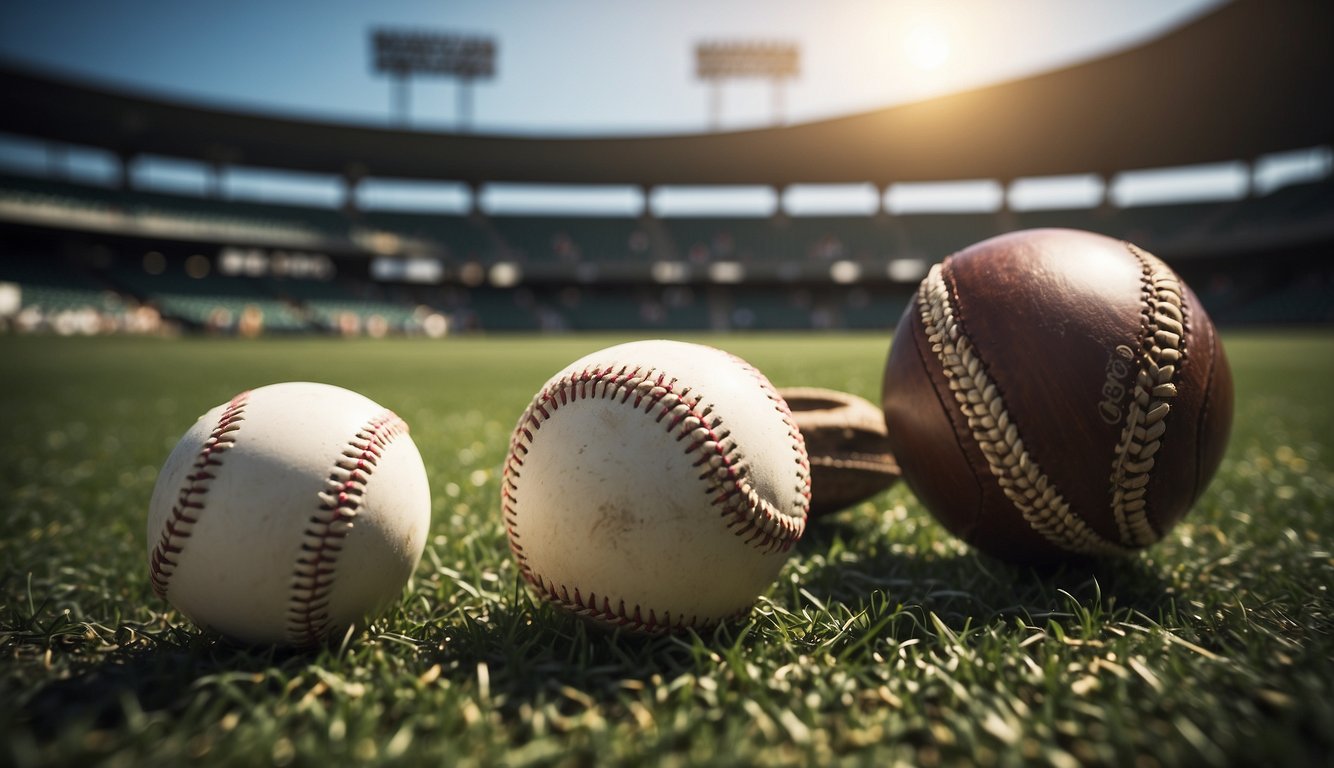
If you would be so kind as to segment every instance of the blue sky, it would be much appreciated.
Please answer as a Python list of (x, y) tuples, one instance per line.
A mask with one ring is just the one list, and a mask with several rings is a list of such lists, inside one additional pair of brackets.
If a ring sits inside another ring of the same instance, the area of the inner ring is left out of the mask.
[[(771, 40), (795, 42), (801, 50), (800, 75), (784, 88), (785, 122), (794, 123), (858, 112), (1018, 77), (1101, 56), (1156, 37), (1221, 5), (1226, 0), (737, 0), (650, 2), (599, 0), (434, 0), (203, 3), (185, 0), (10, 0), (0, 12), (0, 56), (28, 66), (175, 99), (274, 114), (390, 126), (391, 82), (370, 68), (370, 30), (379, 27), (410, 28), (492, 36), (498, 41), (497, 78), (473, 86), (472, 131), (525, 135), (592, 135), (688, 133), (709, 130), (709, 87), (694, 79), (694, 46), (700, 41)], [(521, 185), (487, 185), (478, 201), (484, 210), (594, 210), (634, 215), (646, 205), (663, 214), (703, 211), (766, 215), (780, 205), (791, 212), (852, 212), (995, 208), (1004, 199), (1041, 205), (1096, 204), (1105, 194), (1119, 205), (1199, 196), (1223, 199), (1247, 194), (1253, 169), (1236, 164), (1182, 173), (1125, 174), (1112, 180), (1082, 178), (1027, 182), (1007, 191), (988, 181), (954, 187), (793, 189), (781, 201), (774, 190), (660, 190), (652, 201), (633, 188), (553, 190)], [(270, 201), (338, 205), (338, 183), (233, 169), (223, 181), (225, 195)], [(411, 127), (431, 132), (458, 129), (456, 83), (422, 77), (411, 84)], [(457, 211), (469, 205), (466, 191), (455, 185), (364, 184), (361, 202)], [(775, 118), (770, 84), (735, 80), (723, 86), (722, 130), (770, 125)], [(205, 171), (175, 161), (147, 159), (136, 168), (136, 184), (202, 195)], [(42, 146), (0, 141), (0, 162), (44, 166)], [(1286, 161), (1301, 174), (1328, 173), (1332, 160), (1327, 149)], [(96, 163), (72, 153), (68, 162), (97, 172)]]
[[(1220, 4), (1220, 0), (944, 0), (933, 2), (850, 0), (676, 0), (672, 2), (493, 0), (435, 0), (287, 2), (243, 0), (221, 3), (167, 0), (9, 0), (0, 23), (0, 56), (63, 72), (175, 96), (272, 112), (375, 123), (389, 121), (390, 82), (370, 72), (368, 32), (374, 26), (415, 27), (490, 35), (499, 41), (498, 78), (475, 86), (473, 115), (476, 130), (527, 133), (691, 132), (707, 129), (707, 88), (693, 79), (693, 45), (700, 40), (773, 39), (795, 41), (801, 48), (801, 75), (785, 89), (787, 120), (793, 122), (860, 111), (1017, 76), (1100, 55), (1156, 35)], [(770, 89), (759, 81), (725, 85), (722, 127), (735, 128), (766, 124), (772, 117)], [(424, 129), (451, 129), (457, 119), (454, 83), (422, 79), (412, 86), (414, 125)]]

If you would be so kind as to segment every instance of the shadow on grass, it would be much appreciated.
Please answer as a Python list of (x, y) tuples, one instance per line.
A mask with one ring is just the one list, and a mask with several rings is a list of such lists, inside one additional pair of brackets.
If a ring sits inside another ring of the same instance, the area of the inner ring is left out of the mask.
[(531, 595), (522, 585), (516, 585), (514, 598), (489, 607), (484, 617), (467, 617), (429, 626), (423, 639), (429, 648), (422, 654), (427, 665), (437, 664), (454, 679), (478, 681), (483, 674), (492, 693), (501, 695), (510, 705), (519, 705), (549, 693), (583, 695), (604, 703), (628, 691), (667, 682), (704, 664), (714, 649), (736, 641), (745, 630), (738, 624), (722, 626), (701, 635), (650, 636), (614, 630), (580, 619)]
[[(221, 697), (235, 699), (226, 709), (266, 700), (275, 701), (290, 693), (289, 683), (311, 674), (353, 678), (352, 669), (375, 664), (375, 654), (407, 656), (408, 679), (420, 677), (439, 665), (439, 675), (473, 687), (474, 694), (512, 716), (524, 704), (543, 698), (578, 708), (582, 697), (605, 704), (626, 690), (670, 680), (695, 667), (717, 642), (701, 637), (647, 637), (600, 629), (516, 590), (519, 598), (490, 606), (477, 618), (459, 612), (412, 629), (411, 645), (396, 633), (393, 643), (378, 637), (374, 629), (352, 638), (345, 649), (331, 644), (307, 650), (239, 645), (183, 625), (152, 634), (117, 632), (118, 644), (67, 663), (67, 675), (39, 687), (19, 703), (18, 726), (41, 744), (95, 731), (132, 728), (148, 714), (179, 715)], [(730, 627), (718, 629), (724, 639), (735, 639)], [(307, 682), (297, 692), (311, 689)]]
[[(115, 729), (147, 713), (180, 710), (191, 701), (201, 680), (222, 676), (268, 686), (276, 693), (281, 690), (283, 677), (268, 674), (276, 669), (294, 673), (311, 663), (313, 652), (274, 648), (259, 648), (242, 646), (190, 630), (172, 628), (155, 635), (138, 634), (86, 661), (80, 659), (69, 663), (69, 675), (40, 687), (22, 706), (22, 719), (36, 739), (45, 741), (63, 737), (73, 725), (76, 730)], [(127, 632), (124, 628), (117, 633), (118, 639)]]
[(875, 594), (887, 596), (893, 603), (935, 616), (953, 630), (1019, 618), (1030, 625), (1087, 620), (1090, 612), (1099, 616), (1136, 613), (1155, 619), (1173, 608), (1174, 595), (1169, 580), (1140, 557), (1077, 560), (1041, 567), (1013, 565), (974, 550), (940, 546), (925, 552), (880, 541), (873, 547), (850, 547), (864, 532), (851, 519), (827, 516), (809, 529), (799, 546), (812, 566), (802, 575), (801, 588), (822, 603), (836, 602), (851, 606), (865, 604)]
[(1111, 618), (1137, 612), (1152, 618), (1169, 609), (1173, 598), (1165, 579), (1139, 558), (1079, 563), (1046, 570), (1016, 567), (972, 552), (939, 547), (924, 552), (878, 540), (869, 546), (848, 546), (866, 533), (853, 522), (827, 517), (811, 528), (799, 546), (794, 569), (750, 618), (700, 634), (649, 638), (596, 627), (541, 601), (517, 584), (511, 596), (473, 611), (454, 610), (406, 630), (395, 642), (377, 641), (375, 634), (355, 638), (345, 651), (334, 647), (305, 651), (240, 646), (183, 628), (129, 638), (86, 663), (74, 662), (68, 677), (45, 684), (22, 705), (25, 720), (38, 740), (58, 738), (68, 730), (120, 728), (138, 713), (175, 713), (200, 704), (201, 687), (226, 688), (230, 680), (247, 688), (245, 697), (254, 701), (257, 687), (278, 698), (289, 681), (319, 666), (340, 674), (380, 653), (412, 657), (406, 666), (423, 676), (438, 666), (438, 675), (470, 688), (512, 718), (526, 705), (545, 701), (576, 710), (589, 704), (608, 705), (690, 674), (705, 674), (722, 660), (749, 659), (759, 644), (790, 646), (764, 652), (791, 660), (816, 650), (837, 655), (847, 649), (871, 648), (880, 640), (941, 642), (941, 633), (932, 616), (952, 632), (989, 625), (1045, 627), (1054, 621), (1074, 634), (1082, 624), (1097, 626)]
[[(782, 580), (749, 618), (705, 633), (665, 637), (646, 637), (603, 629), (561, 612), (518, 587), (511, 599), (490, 607), (482, 618), (453, 619), (426, 627), (426, 662), (437, 664), (456, 681), (477, 681), (482, 674), (491, 693), (504, 699), (506, 709), (562, 695), (606, 705), (644, 687), (668, 685), (680, 675), (705, 674), (722, 662), (742, 663), (760, 657), (780, 666), (814, 652), (840, 654), (843, 649), (866, 649), (885, 638), (933, 643), (943, 639), (931, 616), (956, 633), (970, 626), (1001, 624), (1043, 628), (1054, 621), (1076, 636), (1084, 625), (1095, 628), (1113, 617), (1126, 617), (1137, 611), (1152, 618), (1168, 608), (1173, 598), (1166, 580), (1139, 558), (1078, 563), (1047, 570), (1015, 567), (971, 551), (963, 554), (894, 550), (885, 543), (852, 551), (843, 543), (859, 533), (858, 528), (828, 519), (810, 529), (798, 548), (795, 578)], [(789, 646), (775, 652), (774, 643)]]

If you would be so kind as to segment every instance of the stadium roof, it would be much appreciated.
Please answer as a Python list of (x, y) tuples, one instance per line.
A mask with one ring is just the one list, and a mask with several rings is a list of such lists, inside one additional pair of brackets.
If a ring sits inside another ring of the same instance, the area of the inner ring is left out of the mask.
[(1151, 42), (1107, 57), (1036, 76), (902, 106), (782, 128), (681, 136), (618, 138), (542, 138), (417, 132), (278, 118), (201, 107), (75, 83), (9, 66), (0, 67), (0, 131), (105, 148), (124, 156), (149, 153), (224, 163), (324, 173), (483, 182), (626, 183), (638, 185), (865, 182), (998, 178), (1092, 172), (1108, 175), (1120, 170), (1234, 160), (1334, 142), (1334, 5), (1324, 0), (1237, 0)]

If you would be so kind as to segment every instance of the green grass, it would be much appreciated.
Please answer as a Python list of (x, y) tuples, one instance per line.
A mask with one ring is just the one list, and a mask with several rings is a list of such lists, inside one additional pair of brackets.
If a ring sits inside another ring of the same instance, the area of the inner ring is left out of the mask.
[[(1328, 764), (1334, 749), (1334, 471), (1334, 334), (1229, 335), (1238, 395), (1233, 439), (1223, 467), (1201, 503), (1167, 539), (1135, 559), (1040, 574), (980, 557), (948, 536), (902, 486), (813, 527), (749, 619), (701, 637), (645, 639), (596, 631), (533, 600), (520, 583), (499, 522), (498, 471), (514, 420), (544, 379), (575, 358), (618, 339), (590, 337), (367, 342), (0, 338), (0, 499), (0, 764), (175, 765), (185, 763), (340, 765), (353, 762), (447, 764), (869, 764)], [(306, 654), (237, 648), (200, 634), (150, 592), (146, 568), (145, 511), (158, 467), (194, 417), (242, 389), (292, 378), (320, 380), (359, 390), (407, 418), (431, 475), (434, 526), (421, 567), (399, 605), (351, 644)], [(836, 387), (877, 400), (886, 336), (703, 336), (759, 366), (778, 384)]]

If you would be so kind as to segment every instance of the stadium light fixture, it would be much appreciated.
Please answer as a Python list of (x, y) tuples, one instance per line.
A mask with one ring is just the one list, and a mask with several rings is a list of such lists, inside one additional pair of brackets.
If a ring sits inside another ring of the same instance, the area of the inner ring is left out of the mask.
[(0, 282), (0, 317), (6, 317), (18, 314), (22, 304), (22, 297), (21, 288), (18, 283), (6, 282)]
[(912, 284), (921, 280), (928, 273), (929, 265), (923, 258), (904, 258), (894, 259), (888, 263), (886, 273), (890, 280), (901, 283)]
[(521, 269), (517, 264), (510, 262), (499, 262), (491, 266), (488, 275), (488, 281), (495, 288), (510, 288), (519, 284), (522, 280), (523, 274)]
[(734, 261), (718, 261), (708, 265), (707, 271), (710, 281), (719, 284), (735, 284), (743, 282), (746, 276), (746, 271), (743, 265)]
[(674, 261), (657, 261), (651, 265), (651, 276), (654, 282), (661, 284), (681, 284), (686, 282), (690, 274), (689, 266), (684, 262)]
[(856, 262), (848, 260), (841, 260), (833, 262), (830, 266), (829, 271), (830, 278), (834, 283), (843, 285), (855, 283), (860, 279), (862, 272), (861, 266)]
[(709, 41), (696, 44), (696, 78), (710, 84), (710, 130), (717, 130), (720, 126), (722, 111), (722, 85), (724, 80), (757, 78), (770, 80), (772, 85), (773, 124), (778, 125), (784, 123), (784, 86), (786, 81), (798, 77), (800, 69), (800, 55), (797, 43), (781, 41)]
[(471, 86), (475, 80), (495, 78), (498, 43), (490, 37), (413, 29), (376, 28), (371, 30), (373, 65), (376, 72), (388, 75), (394, 79), (395, 87), (391, 100), (391, 108), (400, 124), (407, 125), (409, 117), (409, 77), (423, 75), (458, 79), (458, 117), (460, 130), (467, 131), (471, 123)]

